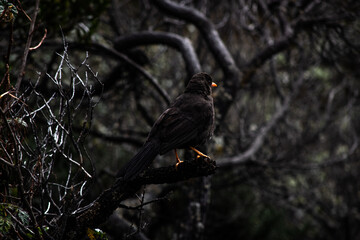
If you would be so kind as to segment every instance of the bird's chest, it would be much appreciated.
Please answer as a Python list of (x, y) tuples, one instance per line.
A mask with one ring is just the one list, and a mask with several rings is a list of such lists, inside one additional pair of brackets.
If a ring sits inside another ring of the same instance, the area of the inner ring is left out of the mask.
[(194, 118), (194, 120), (201, 120), (208, 119), (212, 117), (214, 111), (212, 103), (209, 99), (205, 99), (202, 97), (197, 97), (199, 96), (187, 99), (186, 104), (181, 105), (180, 111)]
[(195, 99), (193, 102), (189, 103), (189, 107), (187, 108), (182, 109), (182, 112), (184, 112), (198, 128), (199, 132), (204, 133), (204, 135), (211, 131), (214, 121), (214, 109), (211, 101), (206, 101), (203, 99)]

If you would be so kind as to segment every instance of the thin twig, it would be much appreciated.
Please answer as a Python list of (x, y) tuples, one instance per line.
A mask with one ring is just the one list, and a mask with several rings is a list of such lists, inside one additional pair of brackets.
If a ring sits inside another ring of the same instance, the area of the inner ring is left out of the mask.
[(30, 51), (35, 50), (41, 46), (47, 35), (47, 29), (45, 29), (45, 32), (42, 38), (38, 44), (39, 45), (37, 45), (34, 47), (29, 48)]
[(142, 208), (147, 205), (157, 202), (165, 200), (169, 200), (167, 198), (163, 197), (162, 198), (158, 198), (145, 202), (133, 207), (132, 206), (128, 206), (124, 204), (119, 204), (118, 207), (121, 208), (127, 209), (130, 210), (138, 210)]
[(19, 90), (22, 80), (25, 74), (25, 69), (28, 55), (30, 48), (35, 27), (36, 19), (37, 15), (39, 11), (39, 6), (40, 0), (36, 0), (34, 12), (30, 26), (30, 27), (26, 44), (25, 45), (24, 53), (22, 57), (20, 71), (19, 69), (19, 73), (15, 87), (18, 91)]

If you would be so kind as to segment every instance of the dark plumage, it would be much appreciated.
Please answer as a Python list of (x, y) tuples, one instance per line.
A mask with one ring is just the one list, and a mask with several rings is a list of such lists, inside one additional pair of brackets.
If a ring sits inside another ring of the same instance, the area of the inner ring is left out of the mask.
[[(117, 177), (122, 177), (126, 180), (132, 180), (143, 170), (148, 167), (157, 155), (161, 155), (173, 149), (190, 148), (200, 145), (210, 138), (213, 132), (214, 124), (214, 110), (212, 94), (212, 86), (216, 86), (209, 75), (205, 73), (198, 73), (193, 76), (189, 82), (184, 92), (172, 103), (168, 109), (163, 112), (153, 126), (145, 143), (135, 156), (118, 172)], [(177, 163), (180, 163), (179, 158)]]

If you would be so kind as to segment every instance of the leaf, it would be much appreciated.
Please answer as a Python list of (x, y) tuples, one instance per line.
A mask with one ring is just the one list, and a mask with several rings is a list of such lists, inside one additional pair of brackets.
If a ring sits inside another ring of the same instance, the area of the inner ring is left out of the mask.
[[(4, 0), (0, 1), (0, 16), (2, 16), (2, 19), (1, 17), (0, 22), (12, 22), (17, 16), (18, 12), (16, 7), (14, 4), (10, 3), (9, 4), (7, 0)], [(6, 11), (5, 12), (5, 13), (2, 12)]]
[(24, 225), (28, 226), (30, 221), (30, 217), (28, 213), (27, 212), (20, 209), (19, 210), (18, 216), (21, 221)]
[(87, 230), (87, 237), (88, 235), (89, 239), (94, 240), (96, 239), (94, 235), (95, 231), (89, 228)]

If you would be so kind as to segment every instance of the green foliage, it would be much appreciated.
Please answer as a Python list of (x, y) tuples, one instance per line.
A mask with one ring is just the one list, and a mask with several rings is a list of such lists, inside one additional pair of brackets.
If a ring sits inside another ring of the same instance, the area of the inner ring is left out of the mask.
[(93, 240), (106, 240), (108, 239), (106, 235), (102, 230), (98, 229), (92, 229), (88, 228), (87, 231), (87, 233), (88, 239)]
[(5, 235), (10, 232), (11, 227), (12, 225), (12, 221), (10, 215), (6, 214), (5, 209), (3, 205), (0, 205), (0, 233), (3, 235)]
[(16, 7), (14, 4), (10, 3), (6, 0), (0, 0), (0, 23), (2, 22), (6, 22), (6, 23), (14, 21), (14, 20), (17, 16), (18, 12)]
[(26, 227), (28, 227), (30, 222), (30, 218), (29, 214), (18, 206), (12, 204), (6, 203), (1, 203), (0, 206), (0, 234), (4, 236), (10, 236), (16, 232), (18, 227), (15, 225), (21, 224), (23, 228), (27, 229), (29, 231), (26, 233), (28, 237), (33, 237), (34, 234)]
[(328, 69), (324, 67), (314, 66), (314, 67), (310, 69), (310, 74), (317, 79), (324, 80), (329, 80), (331, 76), (331, 71)]
[(84, 39), (89, 40), (89, 38), (95, 31), (99, 23), (99, 16), (104, 12), (111, 1), (109, 0), (90, 0), (92, 1), (84, 0), (60, 0), (52, 1), (46, 0), (48, 1), (41, 1), (40, 8), (41, 10), (39, 16), (46, 27), (50, 33), (55, 34), (59, 32), (60, 26), (65, 36), (69, 32), (75, 29), (76, 35), (80, 41)]

